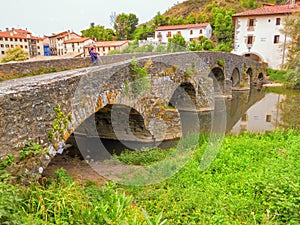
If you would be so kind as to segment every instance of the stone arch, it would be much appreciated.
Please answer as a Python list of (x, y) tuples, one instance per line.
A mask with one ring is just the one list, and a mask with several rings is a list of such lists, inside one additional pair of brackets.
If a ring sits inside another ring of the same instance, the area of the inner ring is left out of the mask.
[[(152, 139), (152, 136), (145, 126), (145, 122), (143, 116), (135, 109), (129, 106), (122, 104), (108, 104), (84, 120), (74, 131), (66, 141), (66, 145), (71, 145), (74, 150), (86, 159), (101, 160), (108, 159), (112, 153), (118, 153), (120, 145), (124, 149), (136, 149), (146, 146), (141, 140), (145, 140), (149, 146), (152, 144), (147, 142)], [(112, 143), (119, 148), (116, 150), (111, 145)]]
[(240, 82), (240, 73), (238, 69), (239, 68), (234, 68), (234, 69), (231, 76), (232, 86), (232, 87), (236, 87), (239, 86)]
[(261, 71), (258, 75), (258, 77), (257, 77), (259, 81), (265, 80), (264, 79), (264, 75)]
[(188, 111), (195, 107), (197, 104), (196, 89), (195, 91), (194, 85), (189, 82), (183, 82), (176, 88), (169, 102), (169, 106), (175, 107), (176, 109), (181, 110), (186, 110)]
[(243, 56), (252, 60), (260, 63), (264, 62), (264, 59), (263, 58), (259, 53), (255, 52), (250, 52), (252, 53), (247, 52), (241, 55), (243, 55)]
[(219, 67), (214, 67), (210, 72), (208, 76), (209, 78), (213, 79), (214, 92), (218, 92), (223, 93), (224, 89), (225, 81), (225, 75), (223, 69)]
[(251, 67), (249, 67), (248, 69), (247, 67), (246, 74), (248, 82), (248, 85), (252, 85), (251, 84), (253, 80), (253, 71)]

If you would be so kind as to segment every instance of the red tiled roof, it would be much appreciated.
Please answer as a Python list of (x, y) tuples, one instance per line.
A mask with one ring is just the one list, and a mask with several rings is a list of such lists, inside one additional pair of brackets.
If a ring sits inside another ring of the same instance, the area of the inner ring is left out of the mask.
[(32, 35), (32, 33), (26, 30), (16, 29), (12, 30), (6, 31), (1, 31), (0, 33), (0, 37), (7, 38), (18, 38), (25, 39), (29, 38), (31, 39), (42, 40), (42, 38), (38, 37)]
[(74, 34), (78, 36), (79, 37), (81, 36), (79, 35), (74, 32), (71, 32), (66, 31), (56, 34), (54, 34), (50, 36), (47, 37), (51, 38), (55, 37), (56, 38), (62, 38), (68, 35), (69, 34)]
[(300, 12), (300, 6), (299, 4), (295, 4), (293, 8), (288, 4), (284, 5), (273, 5), (265, 4), (262, 8), (258, 8), (253, 10), (249, 10), (244, 12), (238, 13), (233, 15), (233, 17), (253, 16), (263, 15), (278, 14), (282, 14), (291, 13)]
[(171, 30), (185, 29), (198, 28), (203, 28), (208, 26), (210, 24), (208, 23), (203, 23), (199, 24), (187, 24), (181, 25), (165, 26), (159, 26), (156, 30), (156, 31)]
[(96, 42), (90, 45), (91, 46), (96, 45), (98, 47), (115, 46), (121, 46), (129, 42), (130, 41), (126, 40), (124, 41), (104, 41)]
[(90, 38), (83, 37), (81, 38), (75, 38), (68, 40), (64, 41), (64, 43), (81, 43), (86, 41), (87, 40), (93, 40)]

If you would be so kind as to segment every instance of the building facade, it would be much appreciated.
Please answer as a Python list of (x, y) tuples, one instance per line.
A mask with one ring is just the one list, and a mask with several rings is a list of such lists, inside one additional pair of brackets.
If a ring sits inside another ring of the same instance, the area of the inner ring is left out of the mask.
[(0, 59), (5, 56), (7, 50), (18, 46), (26, 52), (28, 53), (28, 58), (30, 58), (41, 55), (44, 55), (43, 38), (37, 37), (32, 35), (32, 33), (26, 30), (20, 29), (16, 29), (12, 28), (10, 31), (8, 28), (4, 31), (0, 31)]
[(85, 56), (89, 56), (89, 51), (92, 46), (96, 46), (96, 50), (99, 54), (100, 56), (107, 55), (110, 51), (115, 50), (122, 50), (128, 46), (129, 41), (127, 40), (123, 41), (104, 41), (96, 42), (85, 47)]
[(68, 40), (67, 39), (64, 43), (64, 47), (66, 54), (70, 54), (74, 53), (83, 54), (85, 46), (88, 46), (94, 43), (95, 42), (93, 39), (89, 38), (86, 38), (82, 37), (80, 38), (76, 38)]
[(233, 15), (233, 22), (235, 27), (234, 46), (232, 53), (245, 56), (260, 62), (266, 62), (270, 68), (279, 69), (283, 67), (287, 57), (287, 43), (291, 40), (284, 33), (283, 31), (285, 19), (289, 17), (290, 15), (300, 11), (300, 5), (292, 2), (291, 4), (281, 5), (264, 4), (262, 8), (247, 11)]
[(200, 24), (188, 24), (184, 25), (164, 26), (159, 26), (155, 31), (155, 41), (159, 43), (165, 44), (168, 43), (168, 39), (173, 37), (173, 35), (178, 34), (179, 34), (188, 42), (194, 39), (198, 39), (199, 37), (203, 36), (207, 38), (211, 38), (212, 34), (212, 28), (210, 24), (208, 23), (204, 23)]
[(51, 35), (52, 36), (48, 36), (49, 40), (50, 51), (50, 55), (55, 56), (61, 56), (66, 54), (64, 42), (71, 39), (81, 38), (82, 37), (74, 32), (66, 31), (60, 33)]

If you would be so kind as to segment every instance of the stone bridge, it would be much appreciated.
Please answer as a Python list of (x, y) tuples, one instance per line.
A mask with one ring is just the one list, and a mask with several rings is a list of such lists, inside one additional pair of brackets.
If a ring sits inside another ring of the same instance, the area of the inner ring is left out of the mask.
[[(230, 98), (233, 90), (240, 89), (245, 89), (264, 80), (266, 66), (234, 54), (218, 52), (183, 52), (144, 56), (126, 60), (120, 62), (86, 68), (0, 82), (0, 157), (2, 158), (9, 154), (19, 157), (19, 150), (23, 148), (26, 142), (31, 141), (41, 144), (48, 152), (44, 154), (38, 154), (27, 167), (32, 170), (41, 172), (47, 165), (51, 159), (75, 134), (86, 136), (97, 136), (103, 138), (135, 141), (154, 142), (182, 137), (182, 130), (180, 116), (180, 111), (208, 111), (213, 110), (215, 97), (223, 97)], [(67, 116), (71, 118), (66, 127), (61, 124)], [(58, 111), (53, 110), (60, 106)]]

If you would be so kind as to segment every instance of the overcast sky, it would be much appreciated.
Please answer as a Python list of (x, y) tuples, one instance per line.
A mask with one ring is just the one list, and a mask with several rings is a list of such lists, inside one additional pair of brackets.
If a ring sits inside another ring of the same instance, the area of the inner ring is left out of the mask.
[(139, 24), (152, 19), (159, 11), (163, 13), (174, 5), (180, 2), (183, 2), (183, 0), (129, 0), (52, 0), (45, 1), (41, 0), (1, 0), (0, 27), (1, 30), (5, 30), (5, 28), (26, 28), (34, 34), (38, 36), (48, 35), (68, 30), (72, 30), (81, 35), (80, 31), (89, 27), (91, 22), (93, 22), (97, 25), (103, 25), (108, 28), (110, 25), (110, 16), (114, 11), (118, 14), (123, 13), (134, 13), (139, 19)]

